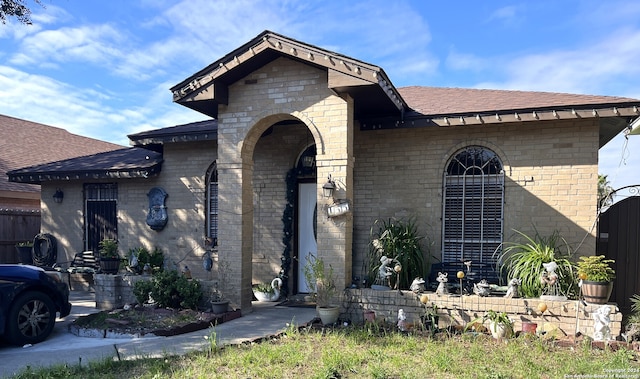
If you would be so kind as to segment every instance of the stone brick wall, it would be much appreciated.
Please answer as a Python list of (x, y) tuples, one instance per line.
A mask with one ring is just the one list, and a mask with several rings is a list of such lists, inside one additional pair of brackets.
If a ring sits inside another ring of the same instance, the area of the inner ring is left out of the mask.
[(132, 290), (136, 282), (142, 280), (150, 280), (151, 276), (131, 275), (121, 275), (95, 274), (94, 279), (96, 307), (101, 310), (109, 310), (123, 307), (126, 304), (134, 304), (137, 302)]
[[(556, 327), (561, 331), (561, 335), (573, 336), (577, 330), (584, 335), (593, 336), (593, 321), (591, 316), (601, 305), (581, 305), (574, 301), (555, 301), (535, 299), (509, 299), (501, 297), (480, 297), (475, 295), (467, 296), (446, 295), (438, 296), (434, 293), (427, 293), (429, 300), (428, 305), (434, 304), (438, 307), (439, 321), (440, 328), (452, 325), (465, 325), (469, 322), (482, 317), (486, 311), (491, 310), (508, 312), (510, 318), (515, 321), (514, 328), (515, 332), (521, 330), (523, 321), (538, 323), (538, 329), (550, 331)], [(343, 315), (356, 322), (363, 322), (363, 310), (373, 310), (378, 318), (383, 318), (390, 322), (396, 322), (398, 310), (403, 309), (407, 315), (407, 320), (411, 323), (420, 321), (420, 315), (424, 313), (424, 309), (414, 293), (404, 290), (400, 296), (397, 291), (378, 291), (370, 289), (347, 289), (343, 295)], [(616, 310), (616, 304), (609, 304), (613, 311), (610, 316), (612, 322), (610, 326), (612, 336), (617, 336), (621, 333), (622, 314)], [(538, 312), (538, 305), (543, 301), (548, 307), (544, 313)]]
[(432, 255), (439, 259), (441, 255), (443, 173), (451, 157), (462, 148), (472, 145), (481, 145), (495, 152), (501, 160), (505, 171), (504, 216), (504, 241), (517, 240), (513, 228), (533, 236), (536, 229), (545, 237), (557, 229), (579, 255), (593, 255), (595, 251), (595, 230), (593, 226), (596, 218), (598, 123), (590, 120), (581, 122), (569, 121), (524, 123), (509, 126), (497, 125), (365, 131), (356, 130), (355, 141), (354, 198), (354, 275), (362, 277), (371, 227), (376, 219), (415, 217)]

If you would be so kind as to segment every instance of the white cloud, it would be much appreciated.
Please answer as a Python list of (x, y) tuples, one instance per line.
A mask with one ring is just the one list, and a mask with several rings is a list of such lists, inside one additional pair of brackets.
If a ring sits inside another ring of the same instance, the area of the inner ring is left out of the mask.
[[(640, 67), (637, 63), (640, 59), (640, 29), (621, 29), (602, 39), (591, 44), (571, 49), (530, 54), (510, 59), (502, 57), (493, 58), (496, 67), (504, 68), (504, 77), (492, 82), (479, 83), (479, 87), (516, 89), (627, 96), (634, 97), (633, 93), (629, 93), (629, 81), (638, 80), (637, 76), (640, 72)], [(636, 86), (634, 91), (640, 96), (640, 89)], [(616, 82), (623, 82), (621, 87)]]
[(71, 61), (76, 62), (88, 62), (100, 65), (111, 62), (122, 54), (118, 47), (126, 41), (125, 36), (113, 28), (107, 25), (86, 25), (81, 27), (71, 28), (63, 28), (55, 30), (45, 30), (28, 36), (23, 39), (19, 52), (9, 61), (13, 64), (22, 65), (37, 65), (41, 62), (49, 62), (62, 63)]
[(507, 6), (495, 10), (489, 17), (488, 21), (490, 22), (496, 20), (509, 24), (514, 22), (517, 16), (517, 6)]

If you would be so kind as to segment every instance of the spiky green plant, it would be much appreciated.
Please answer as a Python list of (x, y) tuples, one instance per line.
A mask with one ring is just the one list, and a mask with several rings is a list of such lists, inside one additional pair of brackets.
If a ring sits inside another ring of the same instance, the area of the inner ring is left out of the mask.
[(550, 235), (545, 237), (536, 232), (535, 236), (531, 237), (520, 231), (514, 230), (521, 238), (523, 242), (504, 242), (502, 251), (498, 253), (497, 261), (502, 275), (506, 274), (507, 279), (520, 278), (522, 282), (519, 288), (521, 294), (525, 297), (535, 298), (542, 295), (543, 287), (541, 277), (545, 270), (542, 263), (556, 262), (558, 266), (556, 271), (561, 291), (565, 296), (575, 297), (577, 287), (575, 269), (570, 259), (571, 255), (570, 247), (557, 230)]
[[(367, 272), (370, 280), (373, 281), (376, 277), (378, 268), (380, 264), (380, 258), (384, 255), (391, 258), (395, 258), (402, 267), (399, 277), (400, 283), (400, 288), (407, 289), (415, 277), (424, 277), (428, 275), (428, 250), (423, 248), (422, 242), (426, 238), (419, 233), (417, 224), (414, 218), (410, 218), (406, 220), (400, 220), (392, 218), (386, 220), (376, 220), (370, 231), (370, 237)], [(378, 229), (374, 230), (377, 225)]]

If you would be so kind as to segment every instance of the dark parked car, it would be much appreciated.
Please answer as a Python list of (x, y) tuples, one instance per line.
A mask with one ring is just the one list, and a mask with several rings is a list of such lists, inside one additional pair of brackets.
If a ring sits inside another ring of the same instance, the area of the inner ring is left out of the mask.
[(69, 288), (60, 278), (57, 271), (48, 271), (38, 267), (26, 265), (0, 264), (0, 337), (15, 345), (31, 344), (41, 342), (51, 334), (56, 320), (56, 312), (61, 318), (70, 314), (71, 306), (69, 299)]

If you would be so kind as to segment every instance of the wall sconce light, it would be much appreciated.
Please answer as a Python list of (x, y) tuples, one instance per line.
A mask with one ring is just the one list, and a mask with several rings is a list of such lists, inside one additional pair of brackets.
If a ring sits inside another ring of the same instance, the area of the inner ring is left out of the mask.
[(54, 194), (53, 197), (55, 203), (62, 203), (64, 196), (64, 194), (62, 190), (58, 188)]
[(330, 175), (329, 174), (327, 182), (323, 185), (322, 190), (323, 188), (323, 194), (325, 198), (329, 198), (333, 196), (334, 191), (336, 188), (335, 184), (332, 180)]
[(306, 155), (308, 156), (304, 156), (302, 160), (302, 166), (306, 168), (311, 168), (314, 166), (315, 162), (315, 157), (310, 155)]

